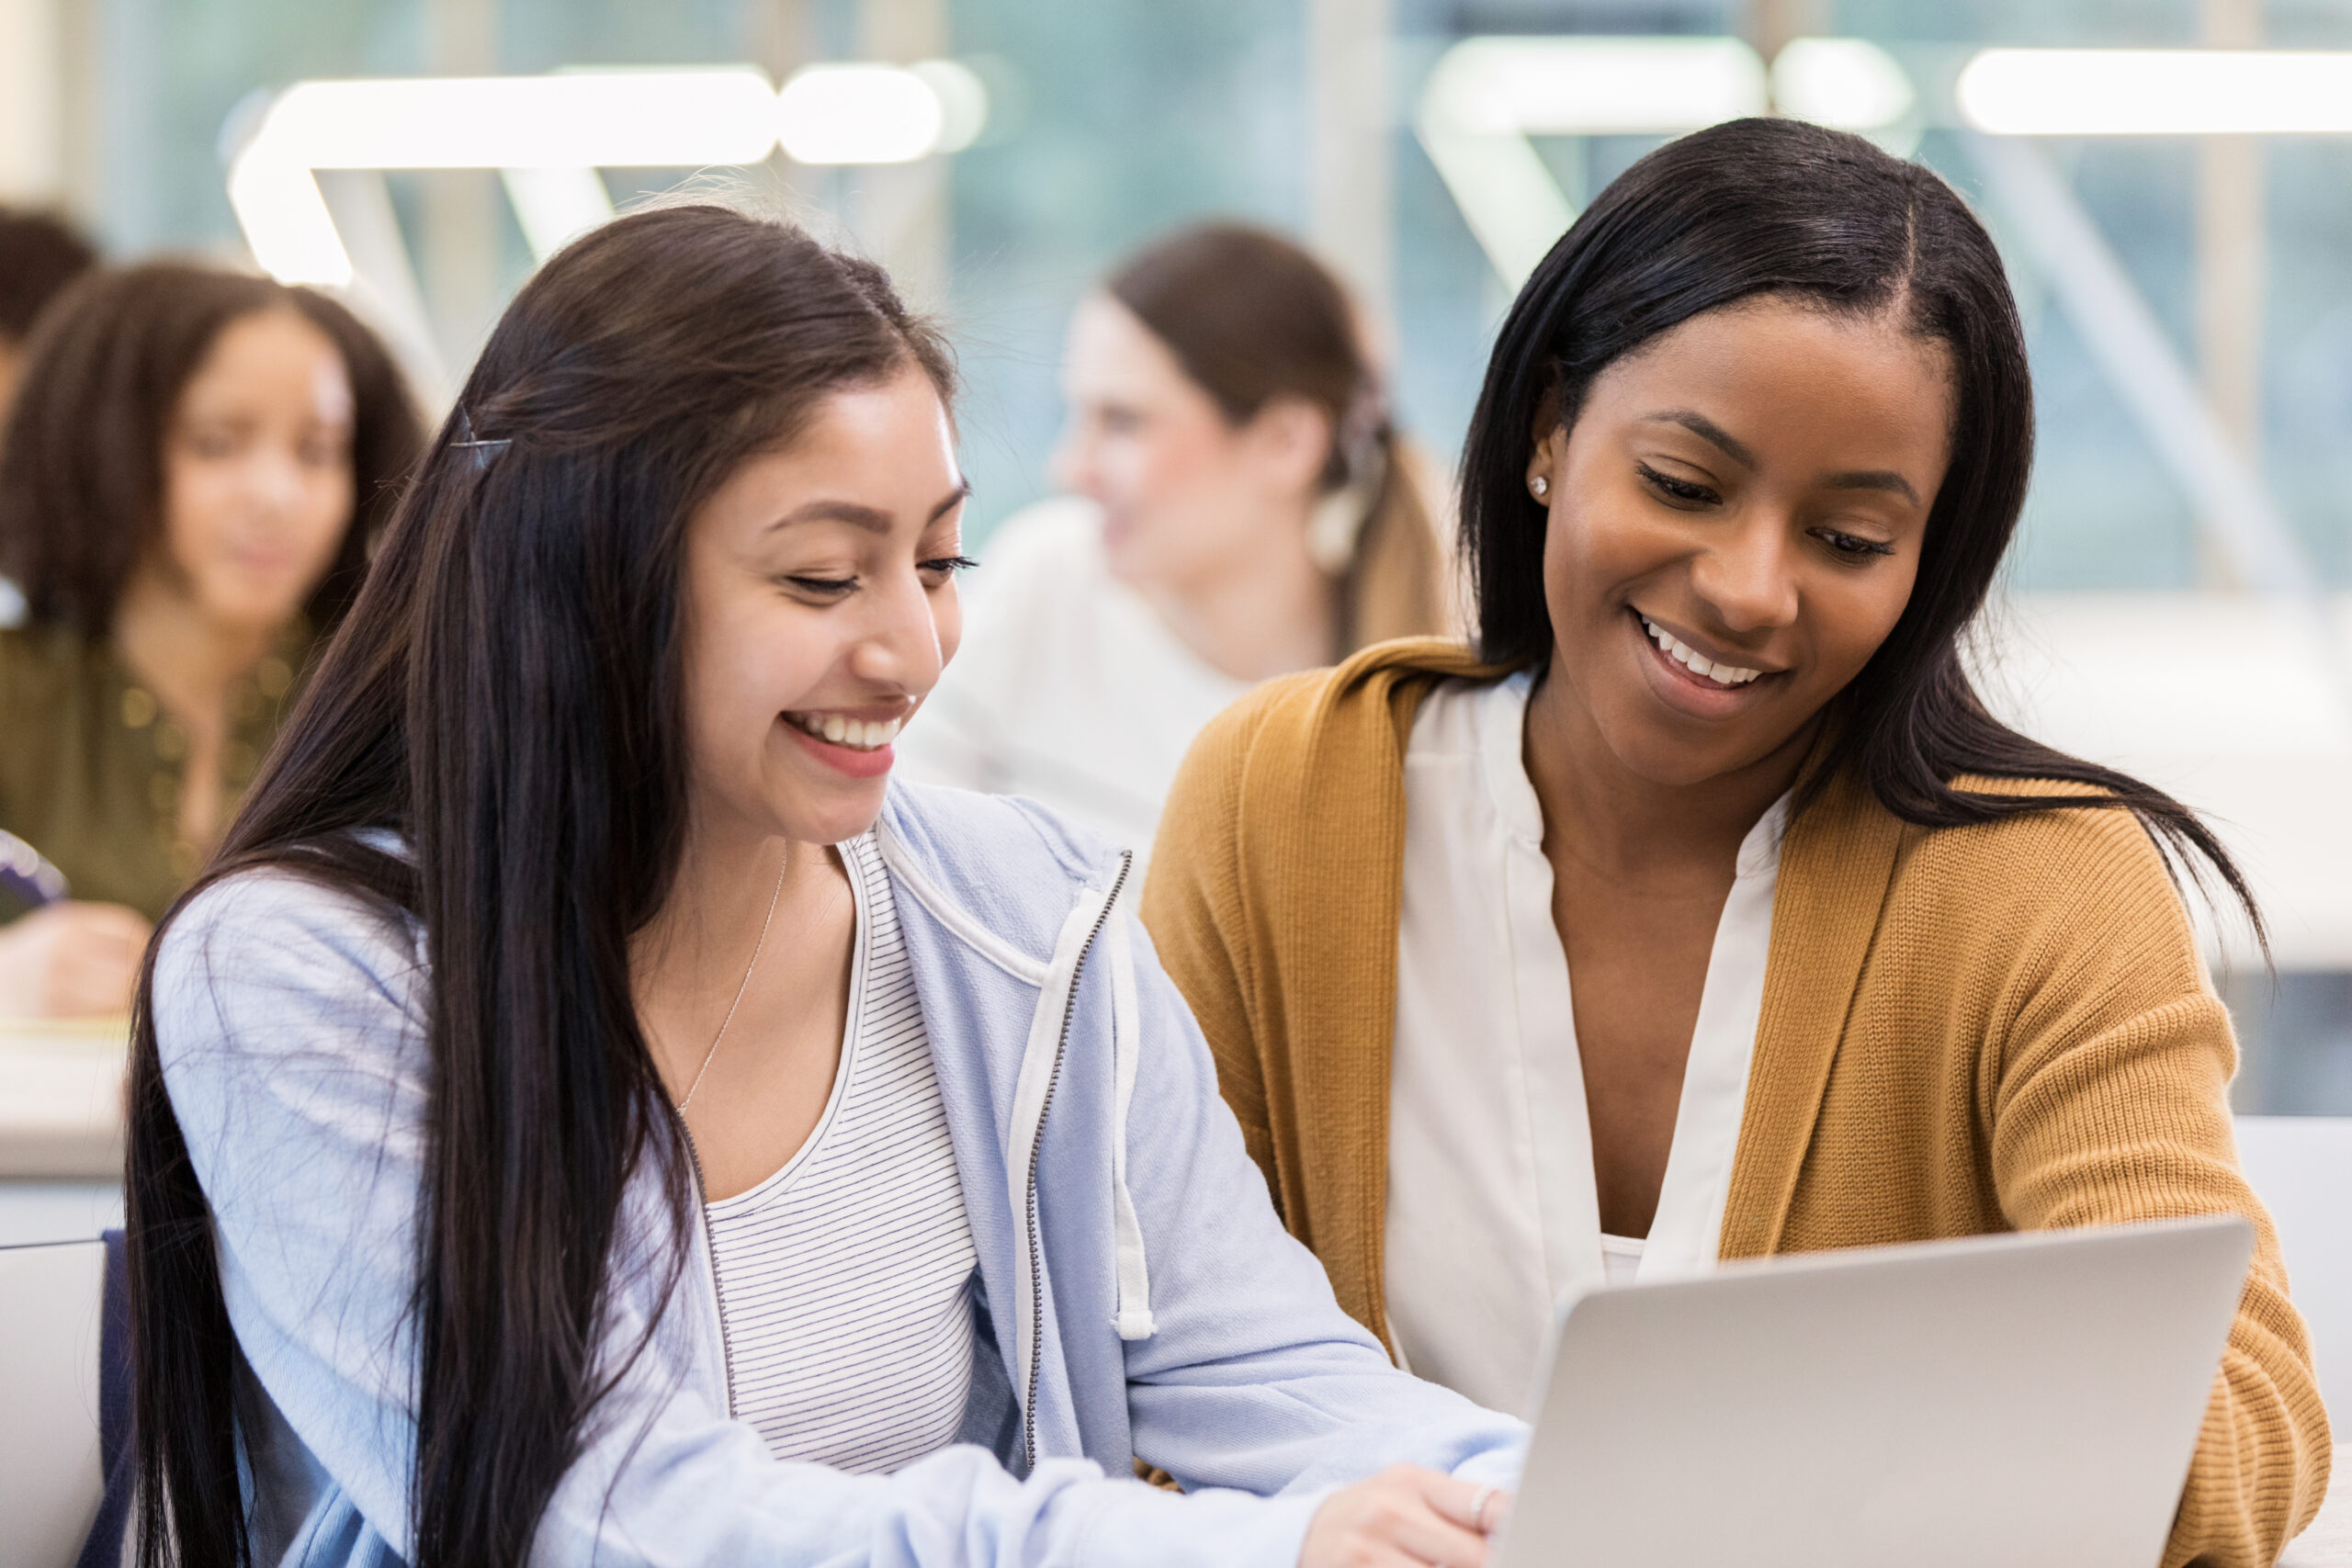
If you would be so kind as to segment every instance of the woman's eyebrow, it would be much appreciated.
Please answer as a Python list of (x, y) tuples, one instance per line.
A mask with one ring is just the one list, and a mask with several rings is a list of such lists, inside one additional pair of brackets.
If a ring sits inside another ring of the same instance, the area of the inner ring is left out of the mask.
[(968, 479), (963, 479), (947, 497), (933, 507), (928, 515), (926, 522), (934, 522), (972, 495), (972, 486)]
[[(773, 520), (766, 527), (771, 531), (807, 522), (830, 521), (845, 523), (873, 533), (888, 533), (892, 525), (892, 515), (888, 510), (844, 499), (823, 498), (808, 502)], [(956, 489), (932, 508), (925, 519), (926, 524), (937, 520), (969, 496), (972, 487), (967, 479), (959, 482)]]
[(1752, 469), (1759, 466), (1752, 449), (1697, 411), (1678, 409), (1657, 412), (1644, 416), (1645, 422), (1668, 423), (1679, 425), (1713, 445), (1741, 465)]
[(842, 499), (820, 499), (803, 503), (772, 521), (768, 525), (771, 531), (808, 522), (827, 521), (842, 522), (873, 533), (888, 533), (892, 524), (888, 511), (864, 503)]
[[(1681, 426), (1713, 445), (1747, 468), (1754, 468), (1758, 465), (1753, 450), (1703, 415), (1691, 410), (1667, 410), (1643, 416), (1646, 422), (1668, 423)], [(1904, 476), (1892, 470), (1856, 470), (1829, 475), (1821, 481), (1826, 489), (1882, 491), (1901, 494), (1917, 505), (1920, 500), (1917, 491)]]
[(1838, 473), (1826, 477), (1822, 482), (1825, 488), (1836, 490), (1862, 490), (1883, 491), (1901, 494), (1917, 506), (1921, 499), (1915, 487), (1900, 474), (1891, 470), (1861, 470)]

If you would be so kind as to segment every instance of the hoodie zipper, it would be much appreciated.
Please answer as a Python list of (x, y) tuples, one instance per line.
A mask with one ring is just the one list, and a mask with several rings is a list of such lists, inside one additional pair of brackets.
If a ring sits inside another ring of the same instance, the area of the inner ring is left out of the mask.
[(1033, 1473), (1036, 1463), (1035, 1407), (1041, 1372), (1043, 1309), (1038, 1172), (1044, 1134), (1073, 1025), (1076, 1002), (1086, 963), (1109, 918), (1132, 866), (1132, 852), (1121, 851), (1119, 871), (1075, 960), (1066, 999), (1057, 1048), (1030, 1152), (1025, 1196), (1028, 1263), (1031, 1280), (1030, 1369), (1023, 1413), (1024, 1468)]
[(694, 1178), (697, 1224), (702, 1236), (715, 1297), (720, 1337), (726, 1414), (731, 1420), (736, 1415), (732, 1370), (731, 1337), (724, 1284), (717, 1263), (715, 1239), (709, 1228), (706, 1181), (696, 1145), (683, 1116), (673, 1110), (687, 1152)]

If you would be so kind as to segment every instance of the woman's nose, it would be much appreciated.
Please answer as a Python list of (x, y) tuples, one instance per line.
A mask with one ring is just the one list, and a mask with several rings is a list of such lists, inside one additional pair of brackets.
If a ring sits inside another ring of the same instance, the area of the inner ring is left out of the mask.
[(1800, 600), (1790, 547), (1788, 518), (1776, 515), (1756, 515), (1702, 553), (1692, 565), (1693, 590), (1714, 612), (1727, 631), (1738, 633), (1784, 626), (1794, 621)]
[(247, 460), (243, 470), (244, 489), (251, 502), (259, 509), (272, 514), (283, 513), (297, 505), (305, 487), (302, 465), (295, 455), (265, 446), (258, 446)]
[(859, 679), (892, 685), (910, 695), (922, 696), (934, 685), (944, 664), (933, 597), (910, 568), (902, 581), (875, 592), (872, 615), (851, 652), (851, 670)]

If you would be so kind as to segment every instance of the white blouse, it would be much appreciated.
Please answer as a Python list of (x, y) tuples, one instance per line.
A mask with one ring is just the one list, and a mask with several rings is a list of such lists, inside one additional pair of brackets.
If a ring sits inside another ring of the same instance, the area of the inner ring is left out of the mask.
[(909, 778), (1037, 799), (1136, 852), (1138, 875), (1150, 851), (1160, 810), (1178, 767), (1200, 729), (1250, 686), (1214, 668), (1185, 646), (1142, 597), (1111, 574), (1102, 545), (1100, 509), (1080, 497), (1037, 503), (1007, 520), (984, 548), (980, 569), (969, 576), (962, 648), (898, 741), (899, 772)]
[(1498, 682), (1447, 682), (1430, 694), (1418, 714), (1404, 762), (1407, 816), (1390, 1116), (1385, 1280), (1390, 1329), (1409, 1369), (1495, 1409), (1532, 1414), (1532, 1386), (1560, 1302), (1615, 1279), (1657, 1280), (1707, 1271), (1716, 1257), (1762, 998), (1786, 797), (1747, 834), (1712, 949), (1657, 1215), (1645, 1242), (1602, 1235), (1566, 958), (1552, 917), (1553, 872), (1541, 849), (1544, 819), (1521, 750), (1531, 677), (1524, 672)]
[(953, 1443), (969, 1398), (977, 1337), (969, 1286), (978, 1263), (927, 1034), (880, 853), (871, 834), (839, 847), (855, 892), (858, 920), (848, 1021), (832, 1094), (814, 1132), (784, 1168), (749, 1190), (706, 1206), (728, 1340), (730, 1392), (736, 1417), (757, 1428), (774, 1456), (861, 1472), (889, 1472)]

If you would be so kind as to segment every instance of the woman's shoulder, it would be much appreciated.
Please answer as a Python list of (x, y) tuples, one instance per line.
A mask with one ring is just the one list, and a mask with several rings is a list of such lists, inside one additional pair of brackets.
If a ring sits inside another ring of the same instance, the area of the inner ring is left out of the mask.
[[(1045, 701), (1045, 691), (1059, 690), (1073, 665), (1091, 671), (1108, 642), (1102, 606), (1124, 591), (1109, 575), (1099, 539), (1099, 514), (1091, 503), (1078, 498), (1057, 498), (1023, 508), (1001, 523), (977, 550), (978, 568), (961, 581), (964, 608), (961, 647), (939, 682), (934, 707), (957, 714), (956, 728), (994, 727), (1025, 704)], [(919, 737), (912, 744), (919, 752), (926, 741)]]
[(238, 871), (202, 886), (169, 917), (156, 948), (153, 1010), (169, 1055), (175, 1023), (194, 1024), (193, 1033), (296, 1039), (325, 1029), (337, 1034), (351, 1025), (414, 1024), (426, 965), (419, 930), (409, 917), (321, 870), (279, 864)]
[(1032, 799), (893, 778), (874, 838), (884, 863), (912, 897), (957, 931), (990, 933), (978, 945), (992, 949), (1000, 941), (1041, 964), (1049, 955), (1080, 888), (1106, 891), (1119, 882), (1124, 864), (1120, 847)]
[(2171, 868), (2147, 827), (2129, 808), (2100, 804), (2100, 791), (2067, 781), (1962, 776), (1953, 782), (1964, 792), (2047, 801), (2047, 808), (2010, 814), (1982, 823), (1938, 827), (1904, 824), (1894, 875), (1898, 898), (1936, 914), (1938, 922), (1954, 936), (1972, 927), (2007, 949), (2147, 937), (2171, 947), (2188, 940), (2187, 910)]
[(2045, 867), (2079, 874), (2097, 866), (2132, 877), (2151, 875), (2166, 880), (2162, 858), (2142, 820), (2128, 809), (2105, 803), (2109, 797), (2097, 787), (2066, 780), (1962, 774), (1953, 781), (1955, 788), (1966, 794), (2031, 800), (2042, 805), (2041, 809), (2012, 813), (1986, 822), (1925, 830), (1920, 849), (1936, 861), (1985, 874)]
[(1017, 595), (1089, 587), (1106, 580), (1109, 573), (1101, 541), (1102, 514), (1098, 506), (1082, 497), (1060, 496), (1028, 504), (999, 524), (979, 552), (981, 564), (972, 584), (981, 595)]
[(1481, 662), (1472, 649), (1447, 638), (1414, 637), (1373, 644), (1334, 665), (1274, 678), (1251, 689), (1213, 720), (1194, 744), (1185, 768), (1250, 768), (1260, 756), (1283, 752), (1300, 763), (1335, 764), (1352, 772), (1388, 755), (1408, 731), (1422, 698), (1451, 682), (1489, 685), (1510, 672)]
[[(69, 626), (27, 625), (0, 629), (0, 730), (8, 743), (0, 746), (0, 812), (10, 816), (40, 810), (33, 803), (53, 797), (89, 742), (105, 737), (103, 725), (96, 737), (89, 733), (90, 718), (104, 706), (108, 666), (105, 651)], [(35, 830), (22, 821), (0, 820), (0, 825), (23, 832)], [(40, 846), (53, 856), (62, 852), (51, 841)]]
[(41, 712), (67, 700), (104, 675), (103, 651), (77, 629), (62, 625), (28, 624), (0, 629), (0, 710), (5, 710), (12, 731), (27, 720), (37, 722)]

